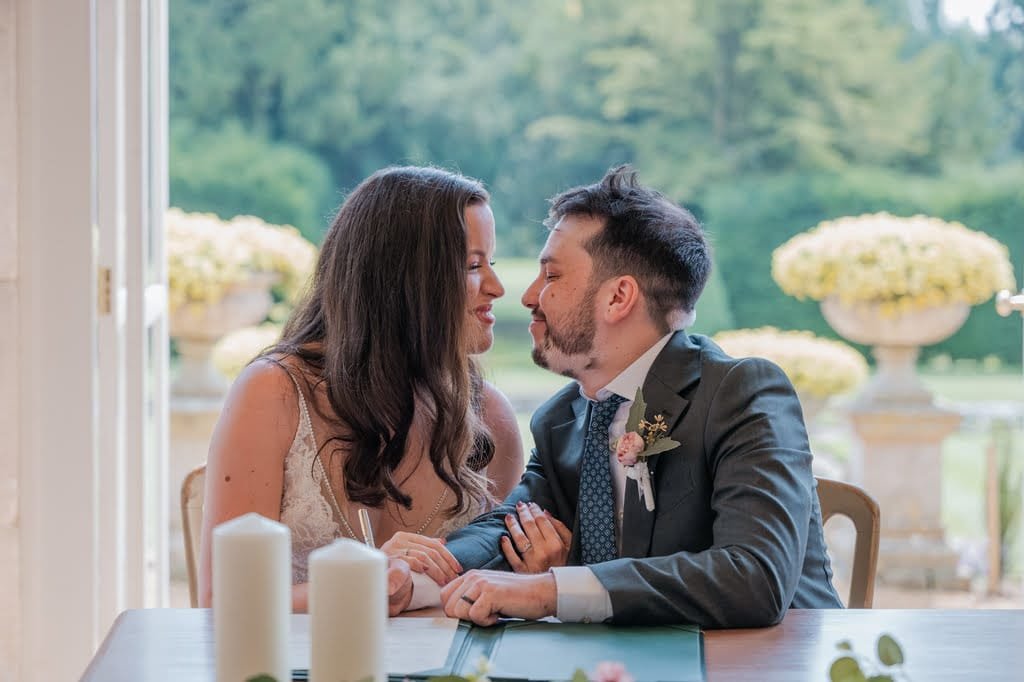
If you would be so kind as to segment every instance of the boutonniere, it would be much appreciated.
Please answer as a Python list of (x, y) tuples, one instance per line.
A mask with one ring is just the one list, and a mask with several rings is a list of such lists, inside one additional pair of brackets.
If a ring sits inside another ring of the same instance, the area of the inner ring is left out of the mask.
[(679, 447), (680, 443), (667, 436), (668, 426), (661, 414), (655, 415), (653, 421), (646, 421), (646, 404), (643, 398), (642, 390), (638, 388), (627, 418), (624, 435), (617, 440), (613, 447), (617, 459), (624, 467), (627, 478), (637, 481), (639, 497), (645, 504), (647, 511), (654, 511), (655, 505), (651, 476), (647, 463), (647, 457)]

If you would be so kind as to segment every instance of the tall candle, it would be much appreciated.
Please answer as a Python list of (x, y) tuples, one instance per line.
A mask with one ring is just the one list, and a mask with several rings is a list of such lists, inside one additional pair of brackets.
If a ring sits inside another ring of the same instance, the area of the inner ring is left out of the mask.
[(249, 513), (219, 525), (213, 530), (213, 610), (216, 678), (219, 682), (240, 682), (261, 674), (270, 675), (280, 681), (291, 679), (289, 660), (289, 629), (291, 606), (291, 564), (290, 532), (287, 526), (254, 513)]
[(309, 554), (309, 603), (311, 650), (310, 682), (354, 682), (370, 678), (375, 682), (385, 682), (384, 652), (388, 607), (386, 573), (388, 560), (382, 552), (350, 539), (340, 539)]

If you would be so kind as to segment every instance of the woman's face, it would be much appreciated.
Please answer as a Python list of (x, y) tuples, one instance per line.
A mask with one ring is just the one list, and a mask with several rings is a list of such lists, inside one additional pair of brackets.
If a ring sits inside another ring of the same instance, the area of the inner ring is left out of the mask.
[(469, 353), (474, 354), (486, 352), (493, 345), (493, 327), (495, 320), (492, 309), (492, 302), (504, 294), (504, 289), (494, 269), (495, 225), (493, 214), (487, 203), (474, 203), (465, 208), (465, 218), (467, 237), (467, 290), (468, 318), (467, 329)]

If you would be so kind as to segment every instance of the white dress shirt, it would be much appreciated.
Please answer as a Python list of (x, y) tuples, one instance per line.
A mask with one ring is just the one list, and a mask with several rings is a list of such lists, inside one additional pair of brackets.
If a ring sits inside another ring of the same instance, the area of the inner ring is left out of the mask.
[[(625, 426), (637, 389), (642, 386), (656, 358), (668, 343), (673, 333), (669, 332), (598, 392), (594, 399), (603, 400), (615, 394), (626, 398), (617, 411), (609, 428), (609, 464), (614, 493), (615, 524), (618, 544), (621, 548), (622, 516), (627, 479), (624, 468), (617, 460), (611, 444), (625, 433)], [(611, 618), (613, 612), (609, 594), (591, 570), (583, 565), (551, 568), (556, 581), (557, 595), (557, 618), (564, 622), (602, 622)], [(592, 399), (584, 393), (581, 388), (581, 396)]]

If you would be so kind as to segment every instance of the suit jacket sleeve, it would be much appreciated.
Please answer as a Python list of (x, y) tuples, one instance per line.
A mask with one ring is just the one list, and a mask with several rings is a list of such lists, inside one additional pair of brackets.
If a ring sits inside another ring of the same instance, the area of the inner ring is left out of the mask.
[(516, 514), (515, 504), (519, 501), (533, 501), (543, 509), (554, 511), (552, 496), (545, 470), (535, 448), (520, 482), (511, 492), (502, 504), (475, 519), (472, 523), (448, 536), (446, 546), (466, 570), (481, 568), (500, 570), (511, 570), (500, 549), (499, 541), (502, 536), (508, 534), (504, 520), (505, 514)]
[[(792, 601), (803, 565), (814, 492), (809, 448), (798, 399), (787, 378), (778, 367), (765, 360), (753, 358), (740, 361), (727, 371), (711, 398), (703, 428), (704, 452), (712, 482), (713, 543), (707, 550), (640, 559), (624, 558), (590, 566), (611, 595), (614, 623), (695, 623), (705, 627), (762, 627), (779, 622)], [(667, 452), (662, 457), (682, 456), (676, 452)], [(681, 431), (676, 440), (689, 437)]]

